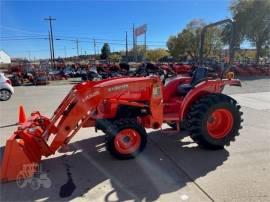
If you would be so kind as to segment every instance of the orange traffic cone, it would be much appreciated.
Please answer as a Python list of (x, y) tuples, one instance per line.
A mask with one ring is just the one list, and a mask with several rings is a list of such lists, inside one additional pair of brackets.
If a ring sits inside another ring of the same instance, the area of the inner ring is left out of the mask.
[(18, 123), (21, 124), (25, 122), (27, 120), (26, 117), (25, 111), (23, 106), (21, 104), (19, 107), (19, 119)]

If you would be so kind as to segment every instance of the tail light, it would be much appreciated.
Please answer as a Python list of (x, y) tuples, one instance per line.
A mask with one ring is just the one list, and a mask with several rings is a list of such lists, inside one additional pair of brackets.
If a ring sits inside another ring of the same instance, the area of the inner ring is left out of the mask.
[(8, 79), (7, 78), (6, 83), (7, 83), (11, 85), (12, 85), (11, 81)]

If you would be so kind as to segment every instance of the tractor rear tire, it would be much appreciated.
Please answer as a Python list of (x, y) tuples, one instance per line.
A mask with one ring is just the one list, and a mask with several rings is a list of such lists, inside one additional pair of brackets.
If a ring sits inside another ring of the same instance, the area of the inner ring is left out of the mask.
[(222, 94), (211, 94), (201, 98), (192, 105), (187, 115), (188, 125), (188, 129), (191, 133), (191, 138), (200, 146), (209, 149), (222, 149), (226, 146), (230, 145), (230, 142), (234, 141), (235, 137), (239, 135), (239, 130), (242, 128), (241, 125), (242, 120), (241, 117), (243, 113), (240, 111), (240, 107), (234, 99), (226, 95)]
[(147, 134), (145, 130), (136, 120), (132, 119), (121, 119), (114, 121), (109, 124), (108, 125), (106, 129), (106, 145), (107, 149), (111, 154), (113, 156), (117, 158), (122, 160), (125, 159), (130, 159), (135, 157), (144, 150), (147, 142)]

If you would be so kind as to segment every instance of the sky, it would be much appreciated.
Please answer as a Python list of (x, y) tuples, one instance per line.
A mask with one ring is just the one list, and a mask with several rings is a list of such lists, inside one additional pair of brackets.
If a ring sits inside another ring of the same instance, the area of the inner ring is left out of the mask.
[[(201, 19), (208, 23), (214, 22), (231, 16), (229, 9), (230, 0), (180, 0), (176, 1), (164, 0), (155, 1), (151, 0), (106, 1), (102, 0), (98, 1), (65, 1), (61, 0), (53, 1), (52, 0), (42, 1), (38, 0), (34, 1), (13, 0), (7, 1), (0, 0), (0, 47), (12, 57), (33, 58), (49, 58), (48, 22), (43, 19), (50, 16), (56, 19), (53, 23), (53, 28), (55, 51), (56, 57), (72, 56), (77, 54), (77, 49), (76, 40), (78, 39), (78, 49), (80, 54), (94, 54), (94, 38), (96, 41), (96, 51), (99, 52), (104, 42), (108, 42), (112, 51), (125, 50), (125, 33), (128, 32), (129, 49), (132, 45), (132, 26), (134, 23), (136, 27), (147, 23), (147, 40), (148, 48), (166, 48), (166, 42), (170, 36), (179, 33), (192, 19)], [(138, 37), (138, 44), (143, 44), (144, 36)]]

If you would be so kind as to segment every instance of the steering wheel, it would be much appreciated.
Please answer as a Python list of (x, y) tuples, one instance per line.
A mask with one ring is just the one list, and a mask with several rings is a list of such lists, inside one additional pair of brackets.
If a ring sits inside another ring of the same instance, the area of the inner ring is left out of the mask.
[(164, 69), (160, 67), (159, 67), (164, 73), (165, 71), (164, 75), (164, 79), (163, 77), (162, 82), (164, 85), (165, 83), (168, 78), (176, 77), (177, 75), (177, 73), (171, 69), (169, 68)]

